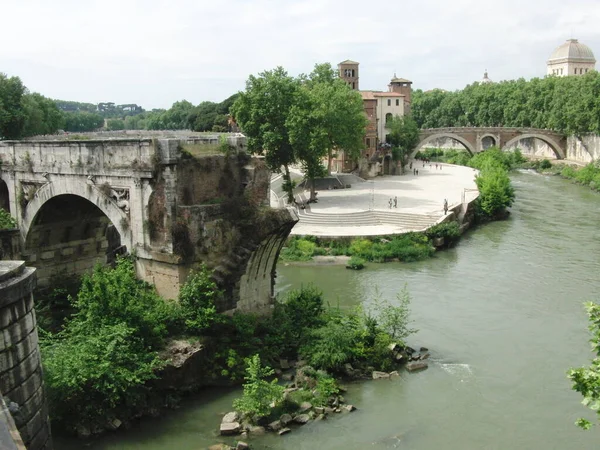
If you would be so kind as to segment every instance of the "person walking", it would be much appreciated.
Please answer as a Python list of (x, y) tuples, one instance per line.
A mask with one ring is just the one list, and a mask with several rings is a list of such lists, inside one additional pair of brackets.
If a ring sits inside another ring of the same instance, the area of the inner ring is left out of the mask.
[(446, 215), (448, 211), (448, 203), (447, 199), (444, 199), (444, 203), (443, 206), (444, 210), (444, 214)]
[(416, 170), (416, 174), (418, 177), (419, 172), (417, 168)]
[(397, 196), (395, 196), (394, 199), (394, 208), (397, 208)]
[(388, 205), (389, 203), (389, 209), (393, 208), (392, 207), (392, 198), (389, 198)]

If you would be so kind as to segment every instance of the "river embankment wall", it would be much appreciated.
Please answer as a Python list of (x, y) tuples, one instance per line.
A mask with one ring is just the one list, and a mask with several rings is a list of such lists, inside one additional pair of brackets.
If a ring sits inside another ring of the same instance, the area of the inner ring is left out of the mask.
[(0, 391), (10, 411), (24, 443), (29, 450), (52, 450), (52, 445), (47, 406), (44, 391), (41, 360), (33, 298), (33, 291), (36, 285), (35, 268), (25, 266), (25, 261), (0, 261), (0, 332), (2, 337), (0, 341)]

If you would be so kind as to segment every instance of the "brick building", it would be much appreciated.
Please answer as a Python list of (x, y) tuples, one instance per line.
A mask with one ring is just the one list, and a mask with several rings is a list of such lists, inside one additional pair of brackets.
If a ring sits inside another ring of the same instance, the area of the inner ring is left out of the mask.
[[(339, 77), (346, 81), (351, 88), (360, 92), (363, 100), (364, 111), (368, 119), (364, 142), (364, 148), (361, 158), (368, 160), (374, 156), (386, 141), (386, 137), (389, 132), (386, 124), (394, 115), (403, 116), (410, 112), (412, 82), (406, 79), (393, 77), (389, 83), (387, 91), (359, 90), (359, 63), (351, 60), (346, 60), (338, 64)], [(339, 156), (333, 162), (333, 169), (339, 171), (352, 171), (356, 166), (356, 162), (347, 160), (341, 151)]]

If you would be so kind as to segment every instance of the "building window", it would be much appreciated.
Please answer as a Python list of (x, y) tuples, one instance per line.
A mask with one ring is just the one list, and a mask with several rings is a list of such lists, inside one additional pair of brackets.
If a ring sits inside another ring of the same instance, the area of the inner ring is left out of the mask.
[(352, 89), (355, 89), (355, 82), (352, 82)]
[(369, 148), (370, 148), (370, 138), (366, 138), (366, 147)]
[(562, 76), (563, 72), (563, 68), (560, 69), (560, 73)]
[(396, 99), (396, 106), (399, 106), (399, 99)]
[(391, 106), (391, 99), (387, 99), (387, 106)]
[(586, 73), (588, 73), (588, 69), (586, 67), (585, 72)]
[(385, 122), (387, 127), (387, 124), (391, 121), (393, 116), (392, 115), (391, 113), (387, 113), (385, 117)]

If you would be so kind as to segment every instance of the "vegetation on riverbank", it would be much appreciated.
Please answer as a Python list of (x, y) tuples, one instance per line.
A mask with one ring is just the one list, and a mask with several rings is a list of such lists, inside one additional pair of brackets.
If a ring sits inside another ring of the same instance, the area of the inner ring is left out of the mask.
[[(136, 279), (133, 263), (130, 259), (120, 259), (114, 268), (97, 267), (92, 274), (84, 276), (77, 297), (68, 299), (73, 312), (56, 332), (40, 330), (42, 358), (52, 420), (55, 426), (85, 435), (111, 427), (110, 423), (128, 421), (144, 412), (174, 402), (175, 391), (162, 392), (156, 388), (160, 372), (169, 362), (158, 355), (172, 338), (200, 340), (206, 344), (206, 366), (211, 373), (197, 374), (218, 384), (242, 382), (245, 372), (245, 359), (257, 357), (272, 367), (282, 359), (296, 360), (301, 358), (309, 362), (315, 370), (327, 370), (332, 376), (344, 373), (346, 364), (352, 364), (357, 370), (370, 368), (385, 369), (389, 367), (389, 344), (393, 341), (402, 346), (405, 338), (413, 332), (408, 321), (409, 293), (403, 292), (398, 305), (379, 299), (367, 310), (359, 309), (348, 311), (327, 305), (320, 291), (311, 285), (292, 292), (276, 303), (271, 316), (236, 313), (229, 317), (216, 313), (215, 305), (220, 295), (206, 268), (201, 266), (181, 290), (178, 302), (167, 301), (158, 296), (153, 287)], [(332, 386), (328, 378), (323, 378), (325, 385)], [(247, 401), (245, 409), (255, 408)], [(44, 321), (53, 324), (57, 321)]]
[(280, 257), (283, 261), (310, 261), (315, 256), (337, 256), (344, 255), (370, 262), (387, 262), (391, 261), (412, 262), (429, 258), (436, 252), (432, 241), (437, 238), (444, 238), (445, 246), (453, 246), (460, 237), (459, 225), (455, 222), (447, 222), (435, 226), (423, 233), (408, 233), (401, 235), (378, 237), (342, 238), (338, 239), (310, 236), (291, 236), (281, 252)]
[[(582, 404), (595, 412), (597, 421), (600, 423), (600, 304), (589, 302), (585, 305), (590, 323), (589, 330), (592, 336), (590, 340), (594, 356), (589, 366), (569, 370), (568, 375), (569, 379), (573, 382), (572, 389), (580, 393), (583, 397)], [(592, 426), (592, 422), (583, 418), (576, 420), (577, 425), (584, 429), (590, 429)]]

